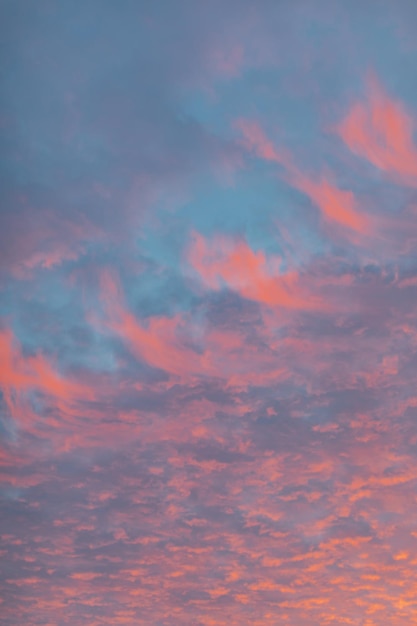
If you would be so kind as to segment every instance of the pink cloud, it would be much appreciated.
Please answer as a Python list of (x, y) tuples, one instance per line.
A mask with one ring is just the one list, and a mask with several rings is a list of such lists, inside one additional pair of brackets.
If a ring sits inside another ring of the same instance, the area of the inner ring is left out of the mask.
[(235, 124), (236, 128), (241, 131), (244, 138), (244, 144), (247, 149), (254, 151), (257, 156), (266, 160), (273, 162), (284, 165), (288, 157), (283, 152), (279, 152), (274, 145), (274, 144), (266, 135), (258, 123), (252, 120), (240, 119)]
[(323, 177), (317, 182), (297, 172), (293, 172), (289, 179), (295, 187), (307, 195), (314, 204), (320, 209), (323, 219), (330, 223), (334, 223), (339, 225), (356, 233), (364, 235), (369, 233), (370, 222), (369, 218), (358, 210), (356, 200), (352, 192), (339, 189)]
[(13, 278), (22, 279), (30, 278), (36, 270), (43, 269), (50, 270), (59, 266), (68, 261), (75, 261), (85, 253), (87, 242), (102, 240), (103, 234), (99, 229), (93, 226), (85, 216), (76, 216), (79, 218), (73, 221), (63, 218), (54, 212), (46, 210), (38, 211), (35, 218), (35, 212), (33, 208), (24, 206), (23, 212), (10, 215), (6, 215), (4, 219), (4, 226), (6, 230), (13, 233), (13, 245), (7, 240), (3, 244), (2, 265), (9, 272)]
[[(198, 377), (208, 377), (220, 379), (228, 386), (264, 385), (287, 376), (287, 370), (279, 358), (271, 352), (267, 346), (262, 350), (256, 345), (247, 344), (241, 332), (208, 328), (200, 333), (199, 346), (190, 346), (187, 340), (192, 334), (193, 320), (179, 315), (172, 317), (159, 316), (142, 323), (128, 310), (116, 277), (105, 270), (102, 275), (101, 288), (106, 310), (105, 326), (121, 338), (128, 350), (138, 358), (153, 367), (161, 369), (190, 383)], [(296, 305), (294, 300), (291, 306), (301, 306), (301, 300)], [(279, 290), (274, 297), (279, 297)], [(91, 320), (96, 325), (97, 320)]]
[(8, 407), (12, 414), (21, 419), (25, 418), (25, 409), (28, 415), (31, 413), (24, 401), (26, 392), (33, 390), (37, 391), (48, 397), (53, 398), (59, 407), (64, 410), (70, 407), (73, 402), (85, 399), (90, 400), (94, 398), (93, 391), (82, 383), (64, 377), (55, 370), (51, 362), (41, 354), (25, 357), (22, 352), (19, 344), (10, 329), (0, 330), (0, 386), (3, 392)]
[(301, 172), (294, 164), (291, 157), (287, 151), (277, 149), (274, 144), (265, 134), (256, 121), (240, 120), (236, 126), (242, 131), (246, 148), (255, 152), (256, 156), (283, 166), (285, 179), (294, 187), (309, 197), (313, 204), (319, 208), (322, 218), (326, 223), (340, 226), (346, 231), (361, 235), (369, 234), (371, 227), (371, 222), (369, 217), (359, 210), (354, 194), (350, 191), (341, 190), (322, 175), (319, 180), (315, 180)]
[(417, 149), (413, 142), (414, 121), (401, 102), (391, 98), (387, 95), (375, 77), (369, 77), (367, 84), (368, 92), (366, 101), (354, 103), (347, 116), (340, 124), (337, 129), (339, 135), (352, 152), (366, 159), (377, 167), (405, 183), (413, 186), (417, 185)]
[(163, 317), (151, 318), (146, 325), (142, 325), (128, 309), (124, 301), (121, 289), (116, 277), (109, 272), (102, 272), (101, 283), (102, 293), (106, 308), (107, 318), (105, 324), (122, 338), (128, 349), (151, 366), (162, 369), (170, 373), (178, 375), (188, 375), (201, 369), (197, 353), (188, 348), (181, 347), (177, 336), (181, 323), (181, 317), (177, 315), (172, 318)]
[(298, 273), (294, 271), (283, 273), (279, 273), (280, 260), (277, 256), (267, 259), (262, 251), (254, 252), (245, 241), (234, 241), (218, 236), (209, 241), (199, 234), (194, 232), (192, 242), (188, 252), (188, 259), (194, 270), (198, 273), (205, 284), (214, 289), (219, 289), (224, 284), (236, 291), (243, 297), (271, 307), (281, 307), (289, 309), (308, 310), (326, 308), (325, 304), (319, 296), (313, 294), (304, 286)]

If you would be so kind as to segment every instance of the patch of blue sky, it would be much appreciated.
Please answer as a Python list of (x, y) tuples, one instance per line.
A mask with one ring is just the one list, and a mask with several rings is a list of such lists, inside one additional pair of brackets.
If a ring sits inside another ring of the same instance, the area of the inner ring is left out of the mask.
[[(196, 231), (209, 239), (217, 235), (244, 238), (253, 249), (262, 250), (268, 255), (277, 255), (283, 258), (283, 271), (289, 264), (302, 265), (308, 256), (320, 253), (323, 247), (323, 243), (320, 233), (310, 227), (314, 219), (314, 209), (309, 206), (304, 196), (277, 178), (270, 164), (260, 162), (255, 159), (248, 164), (247, 169), (238, 173), (236, 186), (230, 187), (215, 185), (209, 176), (205, 182), (200, 178), (200, 185), (191, 200), (178, 207), (176, 211), (165, 211), (159, 218), (157, 226), (153, 220), (143, 231), (138, 246), (140, 253), (162, 268), (167, 268), (179, 277), (184, 270), (184, 251), (191, 240), (191, 232)], [(288, 247), (287, 236), (295, 235), (297, 243), (296, 249), (292, 250), (291, 260), (284, 258)], [(161, 277), (155, 273), (150, 279), (153, 285), (156, 279), (161, 282)], [(306, 219), (306, 211), (310, 213)]]
[(241, 118), (252, 120), (262, 120), (262, 124), (266, 124), (265, 130), (272, 133), (272, 139), (291, 141), (298, 140), (304, 144), (314, 140), (316, 132), (316, 122), (315, 113), (311, 106), (311, 101), (306, 101), (304, 95), (289, 89), (293, 78), (291, 72), (278, 68), (259, 70), (246, 70), (241, 77), (217, 84), (215, 93), (195, 90), (186, 94), (181, 103), (182, 111), (195, 119), (211, 132), (220, 136), (239, 138), (239, 133), (234, 127), (234, 123)]

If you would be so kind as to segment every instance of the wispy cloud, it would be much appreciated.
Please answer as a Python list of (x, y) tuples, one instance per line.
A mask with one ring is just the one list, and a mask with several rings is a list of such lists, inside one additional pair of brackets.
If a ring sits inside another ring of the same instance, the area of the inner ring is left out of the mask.
[(400, 100), (390, 97), (384, 90), (375, 76), (371, 75), (367, 82), (366, 101), (354, 103), (347, 115), (342, 121), (337, 129), (340, 136), (352, 152), (365, 159), (384, 172), (403, 183), (414, 187), (417, 183), (417, 149), (414, 143), (414, 135), (415, 123), (412, 117)]

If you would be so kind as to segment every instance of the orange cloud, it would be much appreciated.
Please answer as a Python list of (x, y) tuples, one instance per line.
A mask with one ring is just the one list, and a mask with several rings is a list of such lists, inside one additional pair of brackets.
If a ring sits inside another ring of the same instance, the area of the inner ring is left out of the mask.
[(284, 166), (286, 173), (286, 179), (291, 185), (307, 195), (314, 204), (319, 208), (322, 217), (326, 222), (336, 224), (359, 234), (367, 234), (370, 227), (370, 221), (368, 217), (358, 210), (356, 201), (352, 192), (341, 190), (323, 177), (319, 181), (315, 181), (299, 171), (292, 161), (290, 155), (285, 151), (278, 152), (272, 141), (267, 138), (264, 132), (256, 122), (244, 120), (240, 120), (237, 125), (244, 135), (246, 147), (254, 151), (261, 158)]
[(181, 316), (169, 317), (155, 317), (150, 319), (146, 326), (139, 323), (133, 314), (127, 309), (119, 286), (115, 277), (110, 272), (103, 272), (101, 283), (103, 296), (106, 304), (108, 319), (106, 324), (121, 337), (130, 351), (153, 367), (162, 369), (172, 374), (187, 375), (201, 369), (197, 352), (179, 345), (177, 335), (181, 322)]
[(357, 204), (354, 195), (351, 191), (340, 190), (324, 178), (316, 182), (293, 169), (290, 175), (289, 180), (295, 187), (307, 195), (314, 204), (320, 209), (322, 217), (327, 221), (338, 224), (359, 234), (366, 234), (369, 232), (370, 222), (369, 218), (361, 213), (357, 209)]
[(207, 285), (214, 289), (219, 289), (223, 283), (245, 298), (273, 307), (279, 306), (290, 309), (310, 309), (325, 308), (324, 304), (320, 298), (312, 295), (301, 286), (299, 274), (295, 271), (279, 274), (280, 259), (275, 257), (268, 260), (262, 251), (254, 252), (245, 241), (235, 242), (223, 237), (216, 237), (211, 243), (198, 233), (194, 233), (192, 242), (188, 255), (189, 262)]
[[(246, 345), (244, 339), (238, 332), (211, 329), (204, 332), (204, 349), (194, 349), (180, 339), (190, 327), (190, 322), (177, 315), (171, 318), (163, 316), (152, 318), (145, 324), (140, 323), (127, 307), (115, 276), (105, 271), (102, 276), (102, 292), (107, 314), (105, 325), (120, 337), (130, 352), (151, 366), (165, 371), (170, 374), (191, 380), (197, 377), (204, 376), (226, 379), (229, 385), (245, 386), (250, 385), (264, 385), (285, 375), (286, 371), (275, 355), (265, 348), (264, 352), (256, 346)], [(256, 275), (256, 261), (253, 261), (254, 270)], [(239, 257), (236, 261), (239, 268)]]
[(413, 143), (413, 134), (414, 126), (413, 121), (400, 102), (389, 98), (375, 78), (369, 78), (368, 83), (368, 97), (365, 103), (355, 103), (346, 117), (339, 126), (337, 131), (351, 151), (369, 161), (378, 168), (399, 178), (403, 181), (414, 186), (417, 182), (417, 150)]
[(0, 333), (0, 386), (4, 394), (5, 399), (10, 411), (14, 414), (21, 405), (22, 398), (25, 392), (33, 389), (55, 399), (61, 408), (78, 399), (93, 399), (93, 391), (81, 383), (64, 378), (59, 373), (55, 371), (51, 364), (44, 356), (39, 354), (34, 356), (24, 357), (19, 345), (10, 329), (2, 329)]

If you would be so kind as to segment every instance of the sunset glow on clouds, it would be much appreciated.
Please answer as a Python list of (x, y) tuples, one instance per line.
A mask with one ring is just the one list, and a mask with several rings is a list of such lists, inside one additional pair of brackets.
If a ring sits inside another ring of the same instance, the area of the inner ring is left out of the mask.
[(339, 128), (340, 135), (346, 144), (353, 152), (369, 161), (378, 168), (393, 176), (394, 175), (400, 178), (402, 182), (416, 185), (417, 175), (417, 150), (413, 142), (414, 125), (411, 117), (405, 110), (403, 104), (388, 97), (375, 80), (369, 80), (365, 103), (355, 103)]
[(6, 0), (0, 3), (4, 66), (0, 112), (3, 146), (0, 224), (0, 388), (1, 562), (0, 622), (6, 626), (243, 626), (409, 626), (417, 623), (417, 88), (417, 8), (414, 2), (355, 3), (342, 0), (167, 2), (28, 2)]

